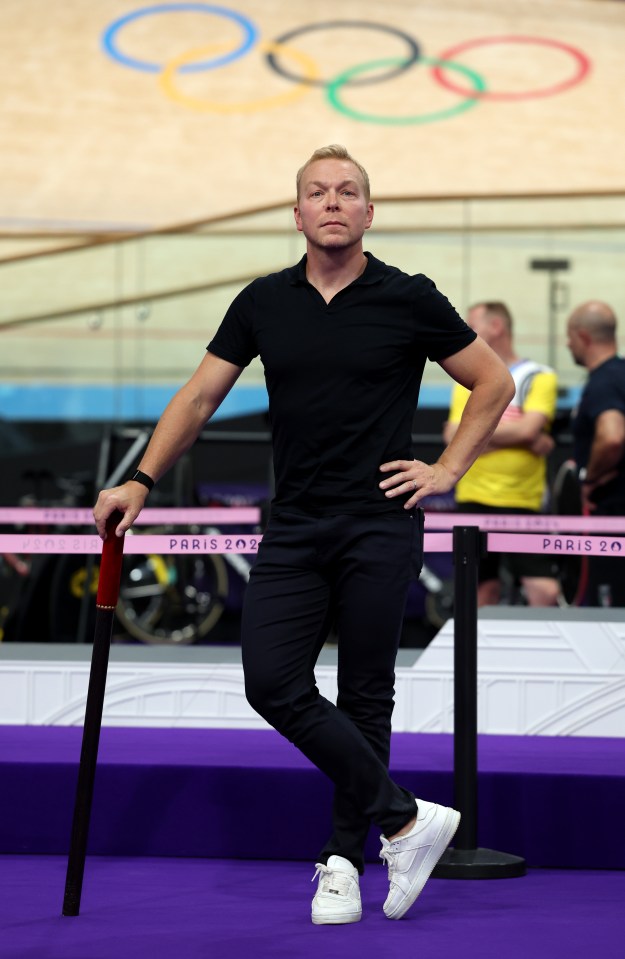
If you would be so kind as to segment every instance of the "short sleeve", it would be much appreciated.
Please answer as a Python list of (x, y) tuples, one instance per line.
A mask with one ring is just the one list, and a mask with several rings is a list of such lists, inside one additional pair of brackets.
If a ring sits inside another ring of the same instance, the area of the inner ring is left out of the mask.
[(415, 299), (415, 307), (420, 335), (425, 344), (428, 358), (432, 361), (439, 362), (455, 354), (469, 345), (476, 339), (476, 333), (469, 327), (446, 297), (437, 288), (433, 281), (422, 274), (416, 278), (419, 282), (419, 292)]
[(551, 422), (555, 418), (557, 402), (557, 374), (553, 371), (537, 372), (533, 379), (525, 400), (523, 404), (523, 412), (540, 412)]
[(246, 367), (259, 353), (254, 332), (255, 298), (252, 283), (237, 295), (228, 309), (214, 337), (208, 345), (207, 350), (219, 357), (237, 366)]
[(595, 374), (591, 376), (586, 387), (586, 402), (589, 415), (594, 419), (603, 413), (611, 410), (615, 410), (625, 415), (625, 380), (623, 373), (625, 366), (620, 362), (614, 365), (609, 371), (603, 371), (600, 366)]

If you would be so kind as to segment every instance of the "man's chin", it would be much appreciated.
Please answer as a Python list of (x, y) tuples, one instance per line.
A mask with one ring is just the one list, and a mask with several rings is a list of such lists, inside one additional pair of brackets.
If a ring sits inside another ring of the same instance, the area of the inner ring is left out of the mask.
[(338, 234), (323, 235), (319, 240), (319, 246), (325, 249), (342, 249), (347, 248), (354, 243), (353, 238)]

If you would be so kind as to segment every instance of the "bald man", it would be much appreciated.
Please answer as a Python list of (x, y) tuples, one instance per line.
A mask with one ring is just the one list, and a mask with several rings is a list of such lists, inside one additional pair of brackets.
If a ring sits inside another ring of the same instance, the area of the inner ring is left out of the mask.
[[(573, 420), (574, 455), (579, 471), (583, 503), (591, 515), (625, 515), (625, 360), (617, 355), (617, 319), (611, 307), (600, 301), (589, 301), (577, 307), (570, 316), (567, 327), (568, 347), (575, 362), (589, 370), (589, 375)], [(625, 606), (625, 560), (618, 558), (589, 557), (589, 577), (586, 601), (591, 606)]]

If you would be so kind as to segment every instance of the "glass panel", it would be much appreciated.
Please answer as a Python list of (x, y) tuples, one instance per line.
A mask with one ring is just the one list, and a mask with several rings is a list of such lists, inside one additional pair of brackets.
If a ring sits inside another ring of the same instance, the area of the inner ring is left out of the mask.
[[(152, 419), (158, 416), (163, 401), (191, 374), (232, 298), (255, 276), (278, 270), (298, 260), (304, 250), (303, 237), (294, 229), (291, 205), (191, 225), (186, 229), (71, 246), (71, 237), (56, 241), (65, 249), (46, 249), (54, 241), (4, 241), (0, 263), (3, 294), (0, 309), (0, 417), (29, 419)], [(608, 300), (619, 315), (624, 316), (622, 267), (625, 244), (625, 195), (589, 196), (378, 200), (373, 228), (366, 238), (366, 248), (406, 271), (428, 273), (461, 313), (477, 299), (503, 299), (514, 315), (516, 344), (521, 352), (557, 367), (566, 402), (583, 382), (583, 372), (573, 365), (566, 347), (565, 326), (569, 309), (588, 298)], [(244, 372), (235, 390), (244, 408), (265, 403), (262, 370), (257, 362)], [(429, 365), (425, 376), (422, 402), (445, 406), (449, 382), (437, 365)]]

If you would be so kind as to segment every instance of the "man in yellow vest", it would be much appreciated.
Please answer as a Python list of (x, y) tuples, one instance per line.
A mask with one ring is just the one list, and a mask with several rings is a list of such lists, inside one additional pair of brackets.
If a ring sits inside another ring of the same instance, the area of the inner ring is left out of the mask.
[[(509, 310), (503, 302), (488, 301), (475, 304), (468, 311), (467, 322), (507, 365), (515, 383), (516, 391), (487, 447), (457, 484), (455, 494), (457, 505), (462, 512), (489, 513), (539, 513), (544, 506), (546, 493), (546, 457), (554, 445), (549, 432), (556, 411), (557, 391), (557, 374), (550, 368), (519, 356), (513, 345), (513, 321)], [(505, 558), (508, 575), (519, 581), (526, 601), (530, 606), (551, 606), (557, 603), (559, 591), (556, 567), (551, 557), (526, 554), (509, 554)], [(490, 553), (480, 563), (478, 605), (495, 605), (502, 599), (502, 554)], [(469, 394), (461, 385), (454, 384), (449, 419), (444, 428), (444, 442), (449, 443), (455, 434)]]

